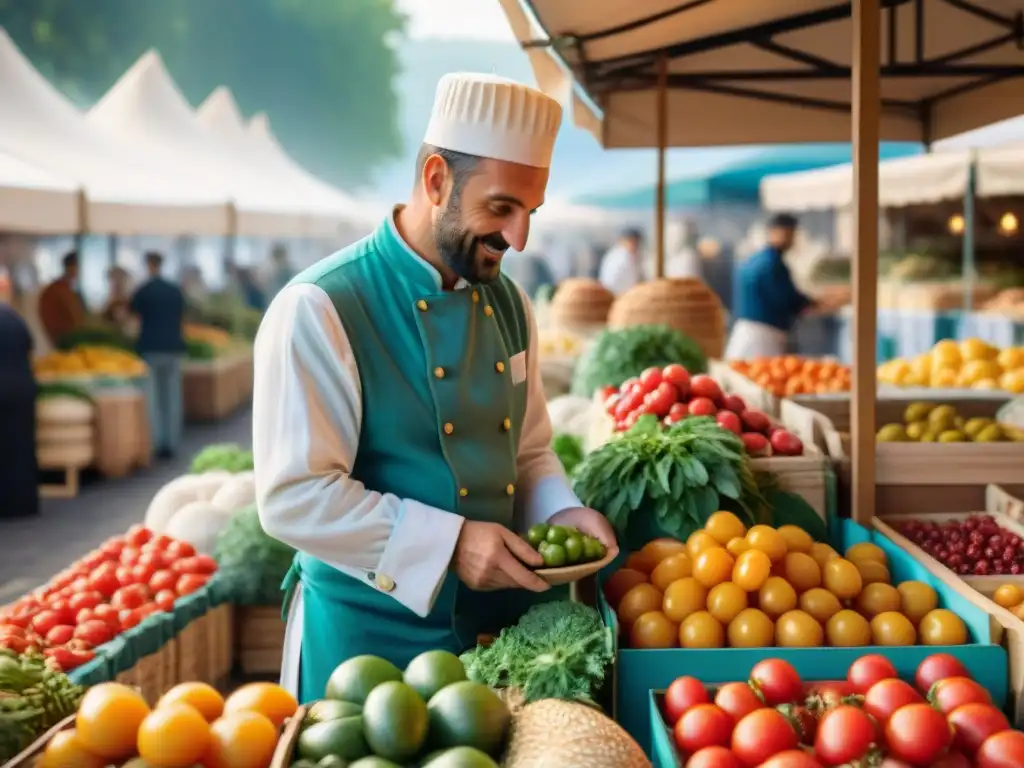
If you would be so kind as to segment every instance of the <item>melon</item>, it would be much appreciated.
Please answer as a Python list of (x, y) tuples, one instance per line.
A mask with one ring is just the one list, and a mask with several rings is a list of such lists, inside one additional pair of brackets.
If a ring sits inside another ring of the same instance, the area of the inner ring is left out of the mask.
[(231, 511), (218, 507), (207, 501), (195, 501), (186, 504), (172, 514), (164, 529), (163, 533), (175, 539), (191, 543), (199, 554), (213, 555), (217, 537), (231, 517)]
[(210, 501), (232, 475), (226, 472), (218, 471), (195, 475), (183, 475), (169, 482), (158, 491), (150, 503), (145, 516), (144, 525), (157, 533), (164, 533), (166, 526), (173, 515), (186, 504), (198, 501)]
[(256, 494), (254, 472), (248, 471), (230, 476), (211, 498), (211, 502), (218, 507), (231, 511), (254, 504), (256, 500)]

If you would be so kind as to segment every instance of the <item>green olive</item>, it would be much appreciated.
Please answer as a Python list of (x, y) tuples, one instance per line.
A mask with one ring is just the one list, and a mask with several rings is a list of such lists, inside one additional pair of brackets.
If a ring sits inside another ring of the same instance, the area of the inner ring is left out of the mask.
[(596, 539), (587, 535), (583, 540), (583, 556), (585, 561), (590, 562), (602, 559), (606, 553), (604, 545)]
[(560, 544), (553, 544), (549, 543), (542, 555), (545, 567), (554, 568), (565, 566), (567, 559), (565, 548)]
[(565, 541), (568, 535), (568, 531), (565, 527), (556, 525), (551, 527), (547, 530), (546, 537), (547, 542), (560, 545)]
[(564, 547), (566, 554), (567, 562), (571, 564), (579, 562), (584, 555), (584, 539), (577, 533), (571, 533), (566, 539), (562, 546)]
[(535, 549), (538, 548), (541, 543), (544, 542), (549, 528), (546, 524), (540, 523), (542, 524), (536, 524), (530, 527), (527, 533), (526, 539)]

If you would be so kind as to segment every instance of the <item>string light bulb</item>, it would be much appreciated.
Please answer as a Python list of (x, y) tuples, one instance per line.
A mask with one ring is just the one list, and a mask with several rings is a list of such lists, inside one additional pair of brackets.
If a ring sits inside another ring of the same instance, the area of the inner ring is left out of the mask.
[(950, 233), (955, 235), (959, 235), (963, 233), (965, 229), (965, 222), (964, 217), (960, 214), (954, 214), (949, 218), (947, 226)]
[(1004, 235), (1011, 235), (1016, 234), (1019, 229), (1019, 221), (1017, 216), (1011, 212), (1005, 212), (1000, 218), (998, 226), (1000, 233)]

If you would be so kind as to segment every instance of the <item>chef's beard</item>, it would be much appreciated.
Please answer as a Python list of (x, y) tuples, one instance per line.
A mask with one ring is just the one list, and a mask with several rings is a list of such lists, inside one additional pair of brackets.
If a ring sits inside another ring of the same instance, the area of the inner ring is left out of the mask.
[[(502, 255), (509, 245), (500, 232), (477, 235), (464, 228), (461, 222), (461, 212), (457, 199), (453, 199), (440, 214), (434, 229), (435, 244), (439, 254), (444, 263), (461, 278), (472, 284), (484, 284), (492, 282), (499, 277)], [(485, 245), (498, 250), (500, 254), (490, 252)]]

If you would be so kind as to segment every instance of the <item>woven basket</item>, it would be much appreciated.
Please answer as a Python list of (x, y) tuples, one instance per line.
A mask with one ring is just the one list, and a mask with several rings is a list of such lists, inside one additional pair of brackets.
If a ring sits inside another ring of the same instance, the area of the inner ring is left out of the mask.
[(613, 302), (608, 318), (608, 326), (614, 329), (640, 325), (660, 324), (674, 328), (692, 338), (709, 358), (721, 358), (724, 352), (725, 338), (725, 312), (717, 295), (700, 280), (689, 278), (665, 278), (642, 283), (632, 288)]
[(607, 323), (609, 311), (615, 299), (614, 295), (596, 280), (584, 278), (568, 278), (560, 284), (551, 302), (550, 311), (550, 320), (553, 327), (586, 332), (596, 327), (602, 327)]

